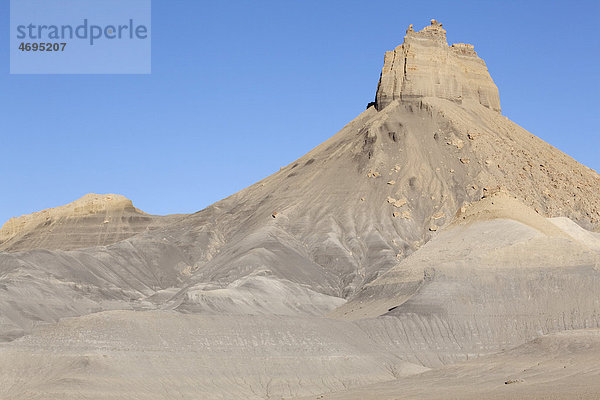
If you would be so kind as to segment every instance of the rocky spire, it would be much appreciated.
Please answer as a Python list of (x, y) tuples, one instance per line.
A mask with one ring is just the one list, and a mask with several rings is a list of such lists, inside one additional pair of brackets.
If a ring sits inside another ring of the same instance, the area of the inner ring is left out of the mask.
[(460, 103), (464, 101), (473, 101), (500, 113), (499, 91), (488, 72), (485, 62), (477, 56), (472, 45), (460, 43), (448, 46), (445, 32), (441, 23), (431, 19), (431, 24), (416, 33), (410, 24), (405, 34), (404, 43), (392, 51), (386, 52), (384, 64), (377, 90), (376, 107), (381, 110), (394, 100), (408, 101), (423, 97), (437, 97)]

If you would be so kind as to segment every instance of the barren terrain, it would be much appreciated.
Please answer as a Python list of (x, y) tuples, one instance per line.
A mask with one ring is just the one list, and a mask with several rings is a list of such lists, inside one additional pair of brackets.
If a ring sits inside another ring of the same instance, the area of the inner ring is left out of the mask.
[(501, 115), (498, 89), (472, 45), (448, 45), (442, 24), (435, 21), (421, 31), (408, 30), (403, 44), (386, 54), (375, 103), (327, 141), (273, 175), (192, 215), (148, 216), (123, 196), (90, 194), (68, 205), (9, 220), (0, 231), (0, 399), (273, 399), (278, 398), (385, 399), (600, 399), (600, 231), (600, 176)]

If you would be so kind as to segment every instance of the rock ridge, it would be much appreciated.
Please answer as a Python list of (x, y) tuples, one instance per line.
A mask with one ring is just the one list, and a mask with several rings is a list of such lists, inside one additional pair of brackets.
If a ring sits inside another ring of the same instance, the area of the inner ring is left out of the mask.
[(144, 230), (152, 224), (167, 222), (170, 218), (149, 215), (134, 207), (132, 201), (122, 195), (110, 194), (98, 194), (90, 193), (69, 204), (36, 212), (30, 214), (12, 218), (5, 223), (0, 230), (0, 251), (23, 251), (35, 248), (56, 249), (66, 250), (91, 246), (106, 245), (127, 238)]

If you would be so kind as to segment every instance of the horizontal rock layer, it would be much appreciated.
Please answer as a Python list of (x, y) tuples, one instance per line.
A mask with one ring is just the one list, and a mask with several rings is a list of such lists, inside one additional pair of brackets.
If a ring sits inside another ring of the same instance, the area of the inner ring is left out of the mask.
[(478, 57), (473, 45), (460, 43), (448, 46), (446, 39), (446, 32), (438, 21), (432, 20), (431, 25), (418, 32), (413, 31), (411, 25), (402, 44), (392, 51), (386, 52), (384, 64), (379, 83), (376, 98), (376, 107), (381, 110), (394, 100), (399, 99), (407, 101), (424, 97), (436, 97), (460, 103), (464, 101), (474, 101), (500, 113), (501, 108), (498, 89), (490, 76), (484, 61)]
[(179, 218), (178, 216), (155, 216), (146, 214), (133, 206), (132, 201), (121, 195), (109, 194), (104, 195), (94, 194), (88, 194), (69, 204), (10, 219), (0, 230), (0, 251), (23, 251), (38, 248), (67, 250), (87, 247), (108, 245), (130, 237), (147, 229), (164, 225)]

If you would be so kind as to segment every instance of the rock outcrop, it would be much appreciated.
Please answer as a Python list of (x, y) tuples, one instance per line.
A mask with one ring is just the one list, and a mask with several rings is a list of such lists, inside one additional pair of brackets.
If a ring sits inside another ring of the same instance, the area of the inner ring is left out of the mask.
[(22, 251), (36, 248), (68, 250), (93, 246), (107, 245), (125, 239), (143, 231), (150, 226), (160, 226), (177, 217), (162, 217), (149, 215), (134, 207), (132, 201), (123, 196), (112, 194), (101, 195), (92, 193), (66, 205), (37, 212), (19, 217), (12, 218), (4, 224), (0, 230), (0, 251)]
[(408, 101), (425, 97), (436, 97), (460, 103), (464, 101), (474, 101), (500, 113), (501, 108), (498, 89), (490, 76), (484, 61), (478, 57), (473, 45), (460, 43), (447, 46), (446, 32), (437, 20), (432, 20), (430, 25), (417, 32), (410, 26), (404, 39), (404, 43), (392, 51), (386, 52), (384, 64), (379, 83), (376, 98), (376, 106), (379, 111), (396, 99)]

